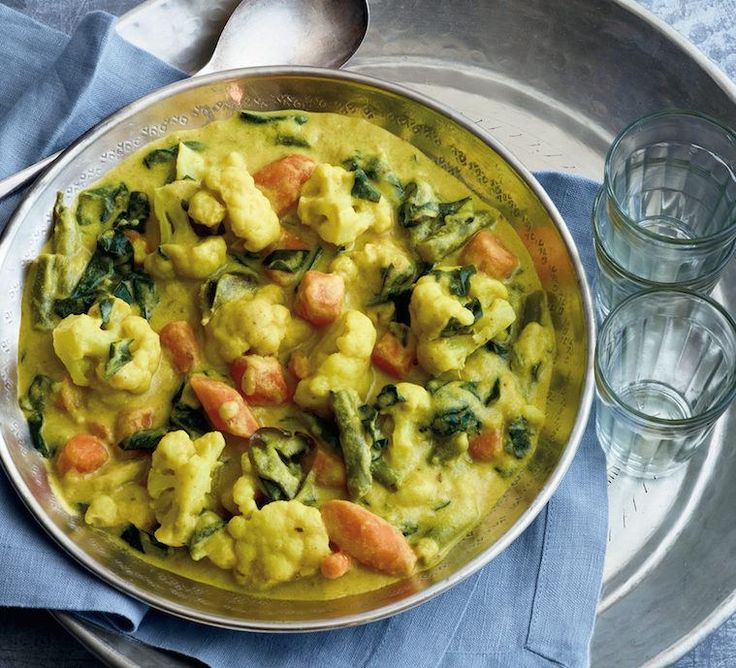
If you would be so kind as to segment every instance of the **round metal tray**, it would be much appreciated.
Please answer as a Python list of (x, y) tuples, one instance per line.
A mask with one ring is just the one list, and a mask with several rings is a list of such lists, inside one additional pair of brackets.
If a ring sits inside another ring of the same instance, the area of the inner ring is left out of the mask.
[[(365, 42), (346, 68), (405, 84), (449, 104), (491, 132), (531, 170), (557, 169), (600, 179), (606, 147), (618, 129), (642, 114), (668, 107), (692, 108), (714, 115), (729, 125), (736, 126), (736, 87), (688, 42), (629, 0), (571, 0), (567, 2), (496, 0), (456, 0), (451, 3), (423, 0), (370, 0), (371, 22)], [(731, 480), (736, 474), (736, 454), (727, 445), (727, 435), (736, 428), (736, 409), (731, 409), (716, 431), (711, 447), (675, 477), (641, 483), (609, 469), (610, 529), (604, 584), (592, 649), (593, 666), (664, 665), (683, 655), (736, 610), (736, 519), (729, 511), (733, 503)], [(217, 33), (238, 0), (203, 3), (196, 0), (150, 0), (121, 18), (118, 30), (124, 37), (182, 69), (193, 70), (205, 63)], [(114, 664), (117, 653), (139, 664), (141, 646), (92, 634), (66, 615), (60, 620), (92, 649)], [(714, 296), (733, 312), (736, 308), (736, 267), (730, 267)], [(160, 653), (150, 650), (155, 665), (174, 665)], [(135, 659), (127, 650), (135, 646)]]

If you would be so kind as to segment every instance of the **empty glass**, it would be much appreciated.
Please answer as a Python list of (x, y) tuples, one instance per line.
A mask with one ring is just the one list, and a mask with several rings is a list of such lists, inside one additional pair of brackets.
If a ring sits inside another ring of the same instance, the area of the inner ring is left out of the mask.
[(736, 325), (723, 308), (709, 298), (686, 290), (648, 290), (628, 298), (611, 311), (599, 334), (595, 353), (596, 403), (596, 430), (601, 445), (608, 457), (628, 473), (641, 477), (655, 477), (668, 474), (689, 460), (697, 449), (709, 436), (714, 425), (736, 395)]
[[(653, 288), (687, 289), (703, 294), (709, 294), (718, 282), (726, 266), (733, 256), (736, 243), (732, 243), (729, 250), (712, 270), (696, 278), (681, 282), (669, 283), (661, 283), (637, 276), (620, 265), (607, 249), (613, 237), (613, 228), (608, 217), (608, 208), (606, 191), (602, 188), (598, 193), (594, 202), (592, 218), (594, 247), (596, 257), (595, 306), (597, 317), (601, 321), (606, 317), (612, 308), (632, 294)], [(656, 266), (658, 262), (656, 258), (650, 258), (650, 265)]]
[(614, 261), (632, 275), (657, 283), (683, 283), (700, 278), (723, 266), (736, 237), (736, 134), (713, 119), (693, 112), (662, 112), (641, 118), (627, 128), (614, 140), (606, 159), (604, 183), (609, 227), (599, 241)]

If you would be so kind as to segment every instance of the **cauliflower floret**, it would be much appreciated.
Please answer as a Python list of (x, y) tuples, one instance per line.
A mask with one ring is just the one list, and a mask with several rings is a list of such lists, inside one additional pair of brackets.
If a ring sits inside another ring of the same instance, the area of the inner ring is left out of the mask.
[(276, 285), (268, 285), (228, 302), (217, 308), (207, 326), (207, 332), (214, 342), (220, 355), (228, 362), (250, 351), (260, 355), (273, 355), (277, 353), (289, 327), (291, 318), (289, 310), (283, 304), (283, 293)]
[(447, 371), (462, 369), (467, 358), (481, 346), (502, 332), (516, 320), (512, 305), (507, 300), (508, 293), (502, 283), (483, 274), (462, 275), (465, 269), (441, 269), (419, 279), (412, 294), (410, 305), (411, 326), (417, 337), (417, 358), (422, 367), (432, 375), (438, 375)]
[(280, 237), (281, 229), (279, 220), (268, 199), (256, 186), (252, 177), (247, 170), (244, 158), (239, 153), (230, 153), (221, 163), (210, 171), (205, 180), (206, 185), (220, 195), (228, 210), (230, 225), (233, 234), (244, 240), (244, 245), (247, 250), (257, 253)]
[[(227, 245), (223, 237), (214, 236), (202, 240), (195, 244), (162, 244), (157, 254), (162, 260), (170, 262), (176, 275), (186, 278), (199, 279), (207, 278), (226, 262)], [(149, 265), (155, 275), (162, 275), (159, 266), (163, 264), (160, 260), (156, 260), (157, 266)], [(167, 277), (168, 272), (164, 269), (163, 277)]]
[(420, 460), (427, 455), (430, 446), (426, 433), (421, 429), (427, 424), (432, 408), (432, 401), (431, 396), (427, 390), (418, 385), (410, 383), (397, 383), (396, 388), (397, 394), (403, 399), (384, 411), (392, 416), (394, 424), (391, 441), (385, 455), (387, 462), (398, 475), (398, 485), (402, 482), (406, 475), (415, 470)]
[(198, 517), (189, 545), (190, 555), (195, 562), (207, 557), (220, 568), (228, 570), (234, 567), (236, 562), (234, 547), (235, 541), (226, 529), (226, 522), (215, 513), (211, 511), (205, 511)]
[(54, 351), (66, 368), (75, 384), (81, 386), (99, 385), (103, 387), (139, 394), (148, 390), (153, 376), (159, 365), (161, 354), (159, 338), (144, 318), (132, 314), (132, 308), (122, 300), (114, 299), (108, 322), (104, 325), (98, 305), (94, 305), (87, 314), (66, 316), (52, 332)]
[(258, 509), (255, 501), (257, 490), (256, 476), (255, 476), (249, 454), (246, 452), (241, 457), (242, 475), (235, 482), (232, 489), (232, 497), (241, 515), (247, 519)]
[(212, 432), (192, 441), (185, 431), (174, 431), (164, 436), (153, 453), (148, 481), (148, 491), (152, 499), (155, 515), (161, 526), (155, 532), (156, 539), (165, 544), (176, 547), (186, 544), (194, 531), (198, 515), (203, 509), (212, 484), (212, 475), (225, 444), (222, 433)]
[(222, 206), (210, 195), (200, 190), (198, 182), (190, 180), (176, 181), (155, 189), (153, 201), (154, 212), (159, 224), (159, 231), (161, 244), (157, 250), (147, 256), (144, 261), (145, 270), (160, 278), (169, 279), (179, 276), (186, 278), (201, 279), (207, 277), (225, 263), (227, 246), (225, 240), (218, 236), (200, 239), (192, 228), (186, 208), (191, 212), (192, 202), (203, 217), (201, 199), (205, 196), (214, 200), (215, 205)]
[(310, 367), (312, 374), (299, 382), (295, 395), (295, 400), (302, 408), (324, 412), (329, 409), (330, 393), (335, 390), (353, 388), (364, 398), (371, 381), (370, 368), (371, 356), (376, 339), (376, 331), (372, 322), (366, 315), (354, 310), (349, 310), (342, 313), (331, 326), (310, 357)]
[(92, 475), (78, 472), (73, 469), (66, 473), (59, 482), (62, 487), (64, 497), (70, 504), (91, 504), (97, 496), (112, 496), (120, 489), (124, 487), (129, 483), (144, 484), (148, 463), (144, 460), (128, 460), (117, 463), (113, 466), (107, 466)]
[(106, 494), (99, 494), (93, 498), (85, 514), (85, 522), (97, 528), (106, 528), (119, 526), (125, 524), (132, 524), (142, 530), (148, 530), (155, 524), (155, 517), (150, 504), (150, 498), (145, 488), (136, 482), (130, 482)]
[(373, 296), (384, 295), (395, 283), (407, 277), (412, 281), (415, 275), (415, 266), (411, 259), (401, 248), (389, 241), (378, 243), (368, 243), (359, 250), (338, 255), (330, 266), (332, 272), (340, 274), (351, 289), (347, 291), (348, 307), (357, 307), (366, 290)]
[(352, 243), (357, 237), (370, 228), (380, 233), (390, 228), (393, 223), (393, 209), (385, 197), (381, 197), (378, 202), (353, 197), (352, 192), (355, 181), (355, 172), (350, 172), (341, 167), (322, 163), (317, 166), (309, 180), (303, 185), (297, 211), (302, 223), (314, 228), (322, 239), (336, 245)]
[(272, 502), (257, 511), (248, 519), (238, 516), (231, 519), (228, 525), (228, 530), (235, 540), (236, 565), (234, 573), (237, 580), (242, 584), (261, 589), (316, 573), (323, 558), (330, 553), (329, 540), (319, 510), (293, 500)]
[(217, 226), (223, 221), (226, 211), (223, 205), (211, 194), (205, 190), (200, 190), (193, 195), (189, 202), (188, 215), (199, 224), (212, 228)]

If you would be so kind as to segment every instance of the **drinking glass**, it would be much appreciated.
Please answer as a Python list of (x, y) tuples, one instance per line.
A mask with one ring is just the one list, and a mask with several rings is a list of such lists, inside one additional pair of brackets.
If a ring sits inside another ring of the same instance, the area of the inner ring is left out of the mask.
[[(649, 289), (688, 289), (698, 293), (708, 295), (719, 281), (721, 275), (732, 258), (736, 247), (736, 242), (732, 243), (729, 250), (712, 270), (696, 278), (680, 282), (668, 283), (657, 282), (638, 276), (621, 266), (607, 249), (613, 236), (613, 229), (608, 216), (607, 194), (602, 187), (595, 198), (592, 217), (594, 248), (596, 260), (595, 291), (595, 307), (598, 320), (602, 321), (614, 307), (630, 295)], [(658, 259), (652, 258), (649, 264), (656, 265)]]
[(596, 429), (599, 441), (607, 456), (626, 472), (639, 477), (655, 477), (667, 475), (688, 461), (709, 436), (716, 422), (736, 395), (736, 324), (724, 309), (711, 299), (691, 291), (665, 289), (644, 291), (628, 298), (611, 311), (600, 331), (595, 352), (596, 406)]
[(609, 225), (600, 242), (616, 263), (631, 274), (651, 282), (683, 284), (700, 278), (723, 266), (736, 238), (736, 134), (713, 119), (694, 112), (677, 111), (656, 113), (637, 120), (618, 135), (609, 149), (604, 170), (604, 184)]

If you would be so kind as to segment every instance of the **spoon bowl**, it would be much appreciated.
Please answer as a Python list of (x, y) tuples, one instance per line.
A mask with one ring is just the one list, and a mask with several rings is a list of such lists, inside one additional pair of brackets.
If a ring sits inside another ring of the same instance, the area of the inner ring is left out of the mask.
[(300, 65), (338, 68), (346, 62), (359, 47), (367, 31), (369, 12), (366, 0), (312, 0), (308, 3), (301, 0), (243, 0), (233, 13), (223, 30), (210, 60), (197, 74), (201, 74), (228, 69), (272, 65)]

